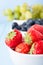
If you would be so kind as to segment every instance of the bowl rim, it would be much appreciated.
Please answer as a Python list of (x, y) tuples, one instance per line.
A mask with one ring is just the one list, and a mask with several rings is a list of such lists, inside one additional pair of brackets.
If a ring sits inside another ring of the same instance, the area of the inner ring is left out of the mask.
[(28, 20), (13, 20), (13, 22), (20, 22), (21, 21), (22, 22), (26, 22)]
[(6, 45), (9, 51), (12, 51), (13, 53), (25, 56), (43, 56), (43, 54), (25, 54), (17, 52), (12, 49)]
[(27, 21), (25, 20), (15, 20), (15, 19), (12, 21)]

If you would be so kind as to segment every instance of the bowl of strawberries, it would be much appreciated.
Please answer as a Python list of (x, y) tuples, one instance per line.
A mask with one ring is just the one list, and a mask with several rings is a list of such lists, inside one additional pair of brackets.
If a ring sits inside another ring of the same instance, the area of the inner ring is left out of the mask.
[[(14, 29), (10, 32), (8, 33), (5, 39), (5, 42), (7, 47), (9, 51), (10, 56), (14, 64), (15, 65), (43, 65), (43, 26), (38, 24), (35, 24), (31, 26), (25, 33), (25, 35), (23, 31), (21, 32), (20, 30)], [(23, 33), (22, 34), (22, 32), (23, 32)]]

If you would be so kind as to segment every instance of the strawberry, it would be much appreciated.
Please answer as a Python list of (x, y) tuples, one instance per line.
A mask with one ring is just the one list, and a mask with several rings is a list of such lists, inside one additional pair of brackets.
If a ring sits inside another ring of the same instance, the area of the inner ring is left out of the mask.
[(43, 40), (40, 40), (36, 42), (35, 41), (30, 50), (30, 54), (43, 54)]
[(32, 26), (28, 31), (28, 32), (32, 29), (34, 28), (36, 30), (43, 34), (43, 26), (38, 24), (36, 24)]
[(15, 29), (9, 33), (8, 34), (5, 40), (5, 43), (10, 47), (14, 49), (18, 44), (22, 42), (22, 35), (20, 31), (16, 29)]
[(20, 43), (20, 44), (16, 46), (15, 51), (21, 53), (27, 54), (30, 50), (30, 47), (27, 43), (23, 42), (24, 43)]
[(29, 29), (29, 33), (27, 30), (27, 33), (25, 37), (25, 42), (31, 43), (30, 44), (30, 46), (33, 42), (38, 41), (43, 39), (43, 35), (38, 31), (33, 28), (30, 30)]
[(35, 25), (32, 27), (38, 31), (43, 34), (43, 26), (41, 25), (35, 24), (37, 25)]

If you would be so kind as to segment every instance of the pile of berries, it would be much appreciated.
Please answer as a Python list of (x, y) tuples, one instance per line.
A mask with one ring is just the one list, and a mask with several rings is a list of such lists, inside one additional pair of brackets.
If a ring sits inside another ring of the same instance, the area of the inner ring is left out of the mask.
[(28, 29), (26, 32), (26, 34), (23, 34), (26, 36), (23, 36), (20, 30), (16, 29), (14, 29), (9, 33), (8, 34), (5, 40), (6, 45), (8, 46), (15, 51), (19, 53), (28, 54), (43, 54), (43, 26), (38, 24), (35, 24), (33, 25), (29, 28)]
[(27, 31), (32, 25), (37, 24), (43, 25), (43, 19), (31, 19), (27, 20), (25, 23), (24, 21), (22, 25), (19, 25), (17, 22), (16, 24), (16, 20), (12, 25), (12, 29), (16, 29), (15, 28), (21, 31)]

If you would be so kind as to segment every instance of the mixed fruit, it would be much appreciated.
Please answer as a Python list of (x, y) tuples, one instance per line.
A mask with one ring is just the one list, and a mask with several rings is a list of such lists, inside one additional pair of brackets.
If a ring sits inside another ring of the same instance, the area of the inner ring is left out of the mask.
[[(25, 3), (21, 6), (16, 6), (14, 10), (13, 11), (10, 9), (8, 9), (4, 11), (4, 15), (8, 17), (8, 20), (12, 21), (10, 20), (15, 20), (15, 21), (12, 25), (12, 31), (8, 33), (8, 34), (5, 40), (6, 45), (12, 49), (14, 51), (19, 52), (17, 53), (30, 54), (43, 54), (43, 5), (39, 5), (39, 4), (31, 6), (30, 6), (26, 3)], [(17, 20), (25, 20), (27, 21), (22, 23), (24, 24), (19, 25), (16, 21)], [(25, 31), (24, 37), (22, 33), (23, 32), (24, 33)]]
[[(19, 53), (28, 54), (43, 54), (43, 25), (37, 24), (37, 23), (33, 25), (31, 25), (28, 29), (27, 31), (26, 29), (26, 34), (25, 32), (24, 37), (22, 34), (20, 30), (16, 29), (14, 29), (10, 32), (8, 34), (5, 40), (5, 42), (7, 45), (8, 46), (14, 51), (15, 51)], [(15, 23), (14, 25), (16, 25)], [(31, 23), (31, 22), (30, 21), (30, 23)], [(30, 25), (30, 24), (29, 23), (29, 25)], [(22, 32), (23, 32), (23, 31), (22, 30)]]
[(38, 19), (36, 18), (42, 19), (43, 17), (43, 5), (39, 4), (38, 4), (31, 6), (30, 6), (26, 3), (25, 2), (22, 6), (18, 6), (20, 5), (16, 6), (14, 10), (8, 9), (4, 11), (4, 15), (8, 17), (8, 20), (27, 20), (31, 18)]

